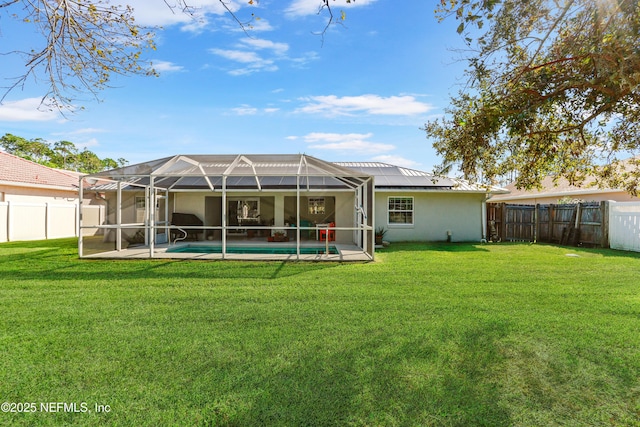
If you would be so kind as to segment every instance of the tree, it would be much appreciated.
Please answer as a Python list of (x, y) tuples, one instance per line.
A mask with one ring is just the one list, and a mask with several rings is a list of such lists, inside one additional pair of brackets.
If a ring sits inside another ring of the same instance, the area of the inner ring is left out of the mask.
[(116, 161), (110, 158), (101, 159), (94, 153), (86, 148), (80, 152), (74, 143), (67, 141), (59, 141), (51, 145), (39, 138), (28, 140), (24, 138), (10, 134), (6, 134), (0, 138), (0, 147), (8, 153), (51, 167), (70, 170), (85, 173), (93, 173), (124, 166), (129, 162), (123, 158), (120, 158)]
[(488, 0), (442, 0), (436, 13), (440, 20), (453, 16), (459, 21), (458, 31), (464, 38), (469, 49), (466, 53), (468, 85), (453, 98), (444, 118), (427, 123), (424, 128), (428, 137), (433, 138), (436, 151), (444, 158), (443, 165), (457, 165), (467, 178), (494, 184), (499, 177), (515, 171), (518, 188), (534, 188), (548, 174), (579, 185), (587, 175), (596, 175), (598, 184), (625, 188), (630, 194), (637, 194), (640, 181), (640, 156), (623, 163), (622, 158), (639, 155), (640, 151), (640, 8), (638, 1), (626, 0), (609, 1), (601, 0), (530, 0), (525, 2)]
[(25, 158), (34, 162), (49, 165), (51, 157), (53, 153), (51, 149), (47, 143), (40, 139), (27, 140), (24, 138), (10, 134), (5, 134), (0, 140), (0, 146), (7, 152), (15, 155), (19, 157)]
[(63, 169), (75, 169), (75, 164), (77, 163), (77, 159), (78, 151), (74, 143), (67, 141), (59, 141), (53, 144), (53, 152), (52, 159), (53, 163)]
[[(30, 79), (39, 80), (43, 79), (48, 82), (48, 90), (43, 96), (43, 104), (62, 110), (69, 108), (79, 95), (88, 92), (95, 96), (101, 90), (108, 86), (113, 75), (157, 75), (151, 64), (143, 59), (143, 50), (155, 49), (153, 28), (139, 27), (135, 22), (134, 10), (129, 6), (116, 6), (109, 0), (0, 0), (0, 10), (8, 10), (15, 19), (36, 28), (43, 42), (41, 46), (34, 46), (24, 51), (0, 52), (0, 54), (12, 54), (24, 57), (25, 72), (12, 80), (0, 98), (0, 102), (14, 89), (23, 87)], [(172, 4), (165, 0), (166, 6), (193, 15), (195, 11), (188, 0), (175, 0)], [(335, 20), (329, 0), (318, 0), (319, 12), (327, 10), (329, 14), (328, 26)], [(217, 0), (246, 32), (248, 23), (240, 20), (225, 0)], [(259, 0), (246, 0), (251, 5)], [(348, 3), (356, 0), (344, 0)]]

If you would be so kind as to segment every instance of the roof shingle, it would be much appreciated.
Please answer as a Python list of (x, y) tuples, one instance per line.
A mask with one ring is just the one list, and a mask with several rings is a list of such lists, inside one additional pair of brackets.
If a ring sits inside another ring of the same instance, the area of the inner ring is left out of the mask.
[(65, 171), (47, 167), (25, 159), (4, 152), (0, 152), (0, 181), (11, 182), (18, 184), (28, 184), (68, 188), (75, 191), (78, 187), (79, 178), (80, 174), (70, 171)]

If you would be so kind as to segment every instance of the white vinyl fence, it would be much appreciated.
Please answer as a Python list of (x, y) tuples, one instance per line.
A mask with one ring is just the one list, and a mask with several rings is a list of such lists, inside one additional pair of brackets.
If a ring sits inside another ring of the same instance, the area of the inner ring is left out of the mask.
[(610, 202), (609, 215), (609, 238), (610, 248), (615, 249), (640, 252), (640, 202)]
[[(49, 239), (69, 237), (78, 237), (78, 204), (31, 203), (8, 201), (0, 203), (0, 242)], [(87, 218), (91, 218), (91, 223), (99, 224), (104, 217), (103, 206), (83, 206), (83, 215)]]

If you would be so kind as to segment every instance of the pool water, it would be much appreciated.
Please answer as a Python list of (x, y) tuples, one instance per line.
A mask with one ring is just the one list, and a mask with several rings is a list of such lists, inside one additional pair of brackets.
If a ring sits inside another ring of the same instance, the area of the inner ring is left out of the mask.
[[(231, 254), (296, 254), (296, 247), (258, 246), (232, 246), (226, 248), (226, 253)], [(210, 253), (215, 254), (222, 253), (222, 247), (209, 245), (184, 245), (167, 249), (167, 253)], [(320, 246), (316, 247), (300, 247), (300, 254), (324, 254), (326, 249), (325, 246)], [(329, 246), (329, 254), (340, 254), (335, 246)]]

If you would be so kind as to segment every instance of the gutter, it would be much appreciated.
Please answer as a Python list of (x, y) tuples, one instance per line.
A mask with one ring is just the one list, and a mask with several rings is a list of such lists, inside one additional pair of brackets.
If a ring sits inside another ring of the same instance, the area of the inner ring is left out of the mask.
[(42, 184), (35, 184), (27, 183), (12, 181), (0, 181), (0, 185), (4, 185), (14, 187), (30, 188), (49, 189), (67, 191), (72, 191), (78, 194), (78, 186), (71, 186), (69, 187), (52, 185)]

